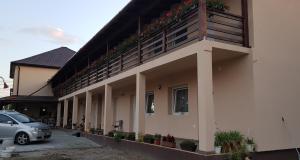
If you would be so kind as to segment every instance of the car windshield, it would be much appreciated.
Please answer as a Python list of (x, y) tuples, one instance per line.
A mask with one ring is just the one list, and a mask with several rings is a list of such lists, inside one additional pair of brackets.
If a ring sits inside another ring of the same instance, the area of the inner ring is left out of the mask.
[(25, 115), (21, 114), (11, 114), (10, 116), (16, 120), (21, 123), (30, 123), (37, 122), (35, 120)]

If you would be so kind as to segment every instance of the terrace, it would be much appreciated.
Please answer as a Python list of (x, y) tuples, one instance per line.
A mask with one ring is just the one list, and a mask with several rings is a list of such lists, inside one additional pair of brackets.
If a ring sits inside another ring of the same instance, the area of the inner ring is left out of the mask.
[[(128, 26), (121, 27), (122, 35), (120, 32), (121, 38), (112, 34), (110, 38), (114, 40), (108, 40), (102, 44), (102, 49), (99, 47), (89, 54), (83, 58), (73, 57), (79, 59), (75, 62), (72, 62), (63, 68), (52, 80), (53, 87), (55, 96), (60, 97), (64, 96), (91, 85), (109, 78), (122, 72), (130, 69), (172, 52), (177, 49), (184, 47), (198, 41), (205, 40), (215, 41), (230, 44), (246, 47), (249, 47), (247, 7), (246, 0), (237, 1), (233, 0), (226, 1), (223, 7), (219, 8), (210, 3), (206, 4), (204, 0), (188, 0), (180, 1), (171, 1), (163, 5), (154, 1), (152, 5), (143, 13), (137, 10), (138, 15), (135, 15), (136, 19), (132, 24), (130, 21)], [(132, 1), (120, 14), (127, 11), (135, 5), (141, 8), (139, 2)], [(87, 45), (92, 46), (91, 42), (96, 41), (94, 37)], [(79, 51), (79, 54), (88, 49), (84, 48)], [(234, 6), (240, 3), (239, 7)], [(61, 72), (65, 72), (63, 77)], [(116, 21), (114, 17), (112, 22)], [(98, 42), (103, 41), (99, 39)]]

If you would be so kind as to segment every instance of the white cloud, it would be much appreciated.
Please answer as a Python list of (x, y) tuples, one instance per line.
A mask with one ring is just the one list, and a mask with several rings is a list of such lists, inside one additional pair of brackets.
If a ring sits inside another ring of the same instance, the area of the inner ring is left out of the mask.
[(81, 42), (79, 41), (81, 40), (77, 37), (66, 33), (65, 32), (63, 29), (56, 27), (31, 27), (27, 28), (24, 28), (18, 31), (22, 32), (20, 33), (30, 34), (35, 36), (39, 36), (47, 38), (47, 40), (53, 43), (64, 45), (72, 44)]

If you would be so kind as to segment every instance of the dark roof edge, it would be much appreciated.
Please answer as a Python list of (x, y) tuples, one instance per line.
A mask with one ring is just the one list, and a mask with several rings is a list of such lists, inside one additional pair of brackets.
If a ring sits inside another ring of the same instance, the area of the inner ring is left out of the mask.
[(71, 61), (87, 48), (88, 48), (89, 45), (95, 40), (111, 26), (115, 20), (124, 14), (123, 12), (124, 12), (129, 8), (137, 1), (139, 0), (131, 0), (127, 5), (120, 10), (116, 16), (115, 16), (99, 31), (82, 47), (81, 47), (75, 55), (62, 67), (60, 69), (49, 81), (50, 82), (59, 74), (60, 74), (65, 67), (70, 63), (71, 63)]

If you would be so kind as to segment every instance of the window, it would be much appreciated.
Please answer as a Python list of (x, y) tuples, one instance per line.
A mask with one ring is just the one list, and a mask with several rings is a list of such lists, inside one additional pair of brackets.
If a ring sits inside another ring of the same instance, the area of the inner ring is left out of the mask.
[(149, 114), (153, 114), (154, 112), (155, 105), (154, 104), (154, 93), (152, 92), (147, 92), (146, 95), (146, 113)]
[(1, 115), (0, 113), (0, 123), (5, 124), (9, 123), (8, 122), (8, 121), (12, 121), (12, 119), (4, 115)]
[(172, 102), (173, 109), (173, 113), (184, 113), (188, 112), (188, 87), (176, 87), (178, 88), (174, 88), (172, 89), (173, 103)]

